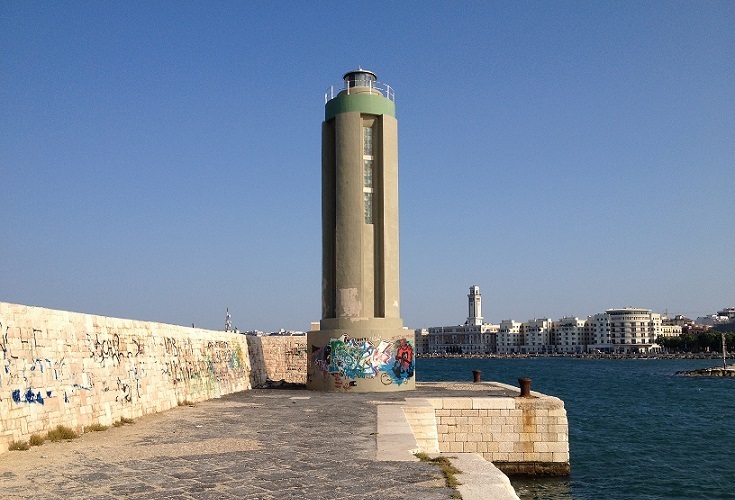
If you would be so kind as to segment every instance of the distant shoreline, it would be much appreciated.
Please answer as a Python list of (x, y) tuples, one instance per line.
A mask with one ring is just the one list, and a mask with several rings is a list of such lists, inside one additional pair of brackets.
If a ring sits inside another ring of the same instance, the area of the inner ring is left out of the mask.
[(711, 353), (600, 353), (564, 354), (560, 353), (550, 354), (543, 354), (539, 353), (531, 354), (449, 354), (443, 353), (439, 354), (435, 353), (417, 354), (416, 358), (469, 359), (512, 359), (539, 358), (552, 358), (556, 357), (563, 358), (590, 359), (715, 359), (722, 360), (722, 353), (715, 352)]

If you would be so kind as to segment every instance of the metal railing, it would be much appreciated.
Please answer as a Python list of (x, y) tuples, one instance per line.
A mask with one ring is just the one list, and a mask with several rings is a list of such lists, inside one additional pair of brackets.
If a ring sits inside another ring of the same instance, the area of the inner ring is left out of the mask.
[(367, 81), (367, 87), (363, 85), (355, 85), (354, 82), (344, 82), (331, 85), (324, 94), (325, 104), (330, 100), (335, 98), (339, 93), (345, 90), (350, 94), (351, 89), (359, 89), (359, 93), (365, 93), (365, 88), (369, 88), (368, 93), (373, 94), (378, 94), (383, 96), (394, 102), (395, 100), (395, 92), (391, 86), (382, 82)]

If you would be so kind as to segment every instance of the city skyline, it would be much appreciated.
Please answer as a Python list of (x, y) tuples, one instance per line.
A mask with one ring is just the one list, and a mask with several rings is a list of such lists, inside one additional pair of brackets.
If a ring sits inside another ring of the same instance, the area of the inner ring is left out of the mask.
[[(473, 304), (477, 311), (482, 307), (482, 298), (478, 304), (476, 297), (478, 296), (483, 297), (482, 288), (477, 285), (470, 286), (470, 295), (474, 298), (470, 300), (468, 314), (464, 322), (448, 323), (441, 325), (424, 325), (416, 327), (416, 329), (422, 329), (434, 327), (449, 327), (471, 325), (475, 325), (496, 326), (504, 321), (509, 321), (526, 322), (540, 320), (548, 320), (553, 322), (565, 319), (577, 318), (583, 320), (594, 317), (596, 315), (613, 310), (638, 309), (645, 309), (655, 314), (659, 314), (662, 318), (668, 318), (672, 319), (679, 315), (686, 316), (676, 311), (669, 311), (668, 309), (657, 311), (644, 306), (629, 304), (622, 306), (617, 306), (605, 307), (604, 309), (584, 314), (569, 313), (553, 317), (546, 315), (538, 315), (525, 318), (502, 318), (495, 323), (488, 321), (478, 321), (483, 316), (473, 314)], [(733, 306), (726, 306), (712, 309), (708, 311), (701, 311), (701, 316), (687, 318), (693, 321), (699, 317), (712, 316), (731, 308)], [(474, 318), (476, 321), (469, 321)]]
[[(448, 3), (400, 4), (387, 14), (369, 5), (253, 4), (72, 4), (14, 2), (0, 5), (0, 174), (3, 203), (0, 232), (0, 301), (222, 330), (227, 307), (239, 330), (305, 330), (321, 311), (320, 146), (325, 92), (347, 69), (367, 68), (395, 90), (399, 123), (401, 314), (409, 329), (463, 322), (467, 287), (481, 286), (485, 321), (594, 314), (610, 308), (632, 306), (693, 316), (709, 314), (735, 303), (735, 233), (733, 229), (735, 170), (735, 3), (465, 3), (461, 9)], [(370, 35), (348, 29), (370, 25)]]

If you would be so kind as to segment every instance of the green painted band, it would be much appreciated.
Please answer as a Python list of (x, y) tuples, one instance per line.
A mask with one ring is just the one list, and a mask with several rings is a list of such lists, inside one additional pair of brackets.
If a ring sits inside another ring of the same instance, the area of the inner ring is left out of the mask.
[(338, 114), (348, 112), (357, 112), (378, 115), (386, 114), (395, 118), (395, 106), (394, 102), (387, 98), (380, 95), (370, 94), (341, 94), (326, 103), (325, 108), (325, 121), (330, 119)]

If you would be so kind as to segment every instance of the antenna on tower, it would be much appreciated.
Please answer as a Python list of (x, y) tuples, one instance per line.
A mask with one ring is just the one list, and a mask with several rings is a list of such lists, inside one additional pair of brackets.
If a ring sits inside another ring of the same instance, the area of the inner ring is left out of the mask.
[(232, 328), (231, 320), (231, 316), (229, 312), (229, 308), (227, 306), (226, 310), (226, 314), (225, 331), (226, 332), (230, 331)]

